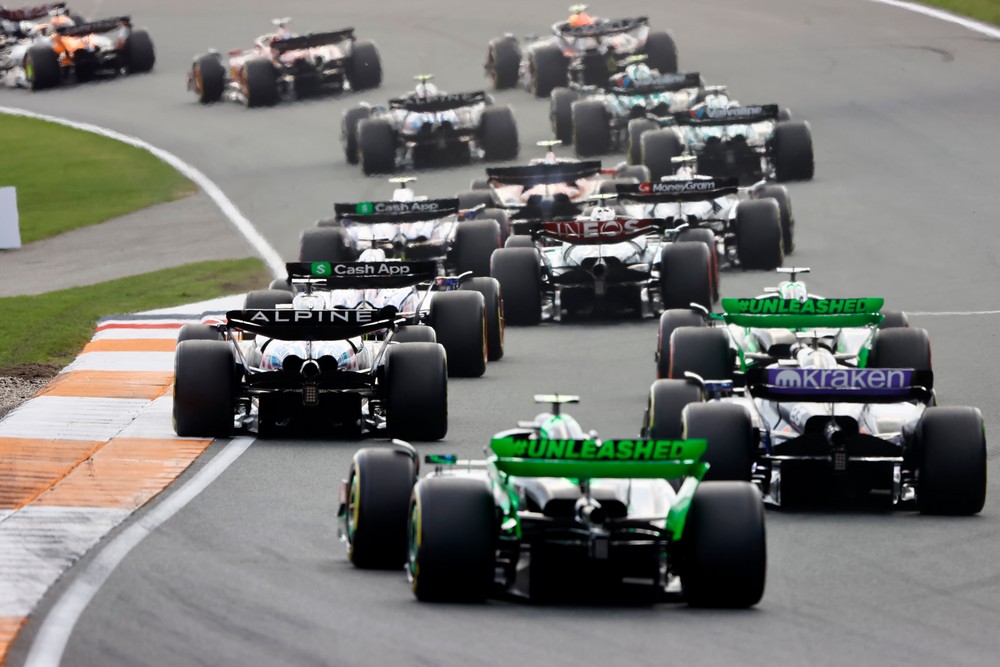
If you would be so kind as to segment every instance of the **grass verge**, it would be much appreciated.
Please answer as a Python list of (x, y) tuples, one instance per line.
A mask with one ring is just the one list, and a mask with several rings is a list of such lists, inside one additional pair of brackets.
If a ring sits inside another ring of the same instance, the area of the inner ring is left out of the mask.
[(14, 185), (17, 192), (22, 243), (29, 243), (81, 227), (96, 224), (156, 204), (174, 200), (195, 192), (196, 186), (171, 167), (145, 151), (98, 135), (35, 119), (0, 114), (0, 144), (8, 155), (17, 158), (0, 160), (0, 187)]
[(185, 304), (264, 287), (270, 282), (270, 275), (261, 260), (249, 259), (201, 262), (126, 278), (32, 296), (0, 298), (0, 373), (27, 364), (69, 364), (91, 338), (98, 319), (109, 314), (135, 312)]
[(957, 14), (968, 16), (991, 24), (1000, 25), (1000, 0), (922, 0), (922, 4), (936, 7)]

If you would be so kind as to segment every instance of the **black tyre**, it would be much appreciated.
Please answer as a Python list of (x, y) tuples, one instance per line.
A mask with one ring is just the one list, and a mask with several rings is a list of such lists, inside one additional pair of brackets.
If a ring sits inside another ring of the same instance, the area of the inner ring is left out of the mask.
[(288, 292), (294, 292), (287, 278), (285, 279), (277, 278), (272, 280), (269, 284), (268, 289), (276, 290), (280, 290)]
[(26, 77), (31, 90), (36, 91), (58, 86), (61, 82), (62, 74), (58, 56), (51, 46), (45, 45), (36, 45), (29, 48), (25, 56), (24, 64)]
[(350, 237), (345, 229), (338, 227), (317, 227), (303, 231), (300, 240), (299, 262), (336, 262), (355, 261), (358, 255)]
[(247, 293), (244, 302), (244, 309), (275, 309), (278, 305), (291, 304), (293, 299), (291, 292), (286, 290), (264, 289), (266, 290), (254, 290)]
[(465, 191), (459, 192), (456, 196), (459, 201), (459, 209), (464, 210), (472, 209), (478, 206), (483, 206), (489, 208), (494, 207), (496, 203), (491, 191), (484, 189), (473, 189)]
[(500, 249), (493, 253), (491, 264), (491, 276), (499, 282), (504, 301), (504, 307), (506, 323), (513, 325), (537, 325), (541, 318), (541, 266), (537, 251), (533, 248), (524, 248), (512, 247)]
[(696, 374), (705, 380), (723, 380), (732, 378), (735, 361), (729, 343), (729, 334), (725, 328), (683, 327), (673, 331), (669, 341), (671, 365), (667, 376), (674, 379), (684, 379), (686, 371)]
[(928, 334), (926, 330), (919, 328), (890, 328), (878, 330), (873, 339), (868, 357), (867, 366), (871, 368), (910, 368), (920, 371), (932, 371), (932, 353)]
[(695, 493), (688, 513), (680, 548), (682, 589), (689, 605), (699, 607), (745, 608), (757, 604), (763, 596), (766, 578), (766, 534), (763, 505), (759, 494), (750, 483), (717, 481), (702, 483)]
[(484, 152), (484, 160), (491, 161), (511, 160), (516, 158), (519, 152), (519, 143), (517, 126), (511, 107), (507, 106), (492, 106), (484, 109), (480, 122), (480, 144)]
[(802, 121), (779, 122), (775, 126), (772, 141), (773, 159), (776, 179), (781, 182), (800, 180), (811, 180), (814, 175), (814, 166), (813, 147), (809, 123)]
[(662, 30), (649, 30), (643, 50), (648, 55), (647, 62), (648, 66), (657, 70), (661, 73), (674, 73), (678, 71), (678, 54), (675, 42), (671, 34)]
[(738, 205), (735, 222), (737, 255), (744, 270), (765, 270), (772, 271), (782, 265), (784, 260), (780, 208), (774, 199), (745, 200)]
[(787, 189), (781, 185), (767, 185), (758, 189), (755, 196), (759, 199), (772, 198), (778, 203), (782, 233), (783, 249), (786, 256), (792, 253), (795, 247), (794, 240), (794, 218), (791, 204)]
[(528, 248), (535, 249), (535, 243), (529, 235), (512, 235), (505, 241), (504, 248)]
[(516, 39), (512, 37), (503, 37), (490, 41), (487, 68), (493, 83), (494, 88), (498, 90), (511, 88), (517, 85), (518, 81), (521, 56), (520, 48)]
[(554, 136), (565, 146), (572, 144), (573, 140), (573, 125), (572, 106), (575, 101), (579, 100), (579, 93), (575, 90), (563, 87), (552, 90), (550, 101), (550, 120)]
[(425, 325), (406, 325), (399, 328), (392, 337), (392, 341), (402, 343), (410, 343), (414, 342), (429, 343), (438, 343), (436, 333), (433, 327)]
[(500, 228), (500, 234), (501, 242), (505, 242), (509, 236), (510, 230), (510, 226), (509, 217), (505, 209), (497, 208), (485, 208), (478, 212), (475, 219), (480, 221), (491, 220), (496, 221)]
[(531, 50), (529, 56), (529, 65), (531, 77), (530, 90), (536, 97), (543, 98), (548, 97), (555, 88), (568, 86), (568, 61), (560, 49), (554, 45), (545, 45)]
[(154, 67), (156, 59), (154, 45), (148, 32), (144, 30), (133, 30), (126, 40), (124, 51), (128, 74), (145, 73), (151, 71)]
[(644, 165), (637, 163), (620, 167), (616, 174), (616, 180), (624, 182), (645, 183), (650, 182), (651, 176), (649, 169)]
[(436, 343), (410, 343), (403, 345), (390, 346), (385, 356), (385, 403), (389, 436), (406, 440), (437, 440), (446, 436), (448, 419), (447, 388), (447, 361), (444, 347)]
[(360, 121), (358, 128), (358, 156), (362, 171), (366, 175), (390, 173), (396, 169), (396, 138), (392, 127), (388, 121), (369, 118)]
[(359, 160), (358, 141), (358, 127), (360, 122), (370, 117), (371, 113), (371, 108), (367, 106), (358, 106), (350, 109), (343, 113), (341, 128), (341, 140), (347, 162), (351, 164), (357, 164)]
[(713, 299), (717, 301), (720, 295), (720, 284), (718, 254), (715, 234), (711, 229), (701, 228), (685, 229), (677, 235), (676, 242), (694, 242), (703, 243), (709, 250), (711, 265), (711, 275)]
[(582, 157), (589, 156), (602, 155), (611, 152), (610, 115), (603, 101), (597, 100), (582, 100), (572, 104), (572, 115), (573, 139), (577, 155)]
[(641, 162), (648, 167), (653, 182), (659, 182), (663, 177), (674, 173), (672, 158), (682, 155), (684, 148), (680, 139), (673, 130), (663, 129), (644, 132), (640, 139), (640, 148)]
[(250, 108), (273, 106), (279, 101), (277, 72), (273, 64), (265, 58), (257, 58), (247, 62), (243, 67), (242, 78), (243, 90), (246, 106)]
[(182, 326), (178, 334), (178, 343), (188, 340), (223, 340), (223, 336), (221, 332), (215, 328), (208, 325), (197, 323), (190, 323)]
[(462, 282), (460, 289), (478, 292), (483, 296), (485, 302), (486, 322), (487, 350), (489, 361), (496, 361), (502, 358), (504, 354), (504, 319), (503, 302), (499, 283), (496, 279), (487, 277), (476, 277)]
[(493, 585), (496, 560), (496, 510), (493, 496), (486, 484), (476, 479), (440, 476), (421, 479), (414, 488), (410, 508), (408, 569), (414, 594), (420, 601), (484, 601), (489, 595)]
[(878, 326), (879, 329), (904, 328), (908, 328), (910, 326), (908, 318), (905, 312), (890, 310), (882, 310), (883, 320)]
[(701, 459), (711, 465), (703, 481), (750, 481), (756, 445), (751, 417), (744, 406), (733, 403), (710, 402), (690, 404), (683, 410), (682, 419), (686, 439), (704, 439), (708, 441), (706, 452)]
[(490, 276), (490, 262), (493, 252), (502, 247), (501, 232), (499, 225), (496, 221), (487, 219), (481, 220), (476, 219), (459, 223), (456, 227), (454, 242), (451, 252), (451, 260), (455, 267), (456, 272), (460, 274), (469, 271), (475, 276)]
[(222, 97), (225, 85), (225, 69), (218, 57), (214, 55), (207, 55), (202, 57), (193, 65), (192, 74), (195, 84), (199, 102), (203, 104), (218, 102)]
[(664, 309), (681, 308), (689, 308), (691, 303), (697, 303), (710, 310), (714, 301), (712, 278), (712, 260), (708, 248), (702, 243), (672, 243), (664, 246), (661, 252), (661, 259), (659, 287)]
[(175, 353), (175, 365), (173, 415), (174, 430), (180, 437), (227, 437), (232, 434), (235, 414), (237, 374), (231, 344), (225, 341), (213, 340), (186, 340), (178, 344)]
[(470, 190), (490, 190), (490, 184), (488, 178), (474, 178), (470, 183)]
[(987, 486), (987, 456), (984, 420), (978, 408), (951, 406), (949, 407), (928, 407), (918, 423), (916, 456), (917, 470), (917, 504), (920, 512), (926, 514), (969, 515), (979, 513), (984, 506)]
[(707, 326), (703, 316), (694, 310), (677, 308), (664, 311), (661, 315), (659, 321), (657, 350), (656, 354), (657, 370), (657, 378), (661, 379), (670, 378), (671, 349), (670, 345), (671, 335), (674, 331), (682, 327), (703, 327)]
[(352, 52), (347, 64), (346, 73), (352, 89), (358, 91), (380, 87), (382, 80), (382, 66), (379, 51), (373, 42), (366, 40), (358, 40), (353, 43)]
[(793, 115), (790, 109), (786, 107), (779, 107), (777, 121), (790, 121), (793, 119)]
[(408, 453), (397, 449), (379, 448), (364, 448), (355, 453), (348, 475), (348, 494), (346, 510), (346, 528), (349, 560), (358, 568), (398, 569), (406, 563), (410, 495), (416, 480), (417, 465)]
[(481, 377), (486, 371), (488, 346), (486, 332), (486, 317), (485, 300), (481, 294), (471, 291), (450, 291), (436, 294), (430, 302), (429, 324), (434, 328), (438, 342), (443, 345), (447, 354), (448, 375), (455, 377)]
[(637, 118), (629, 121), (627, 127), (627, 160), (629, 165), (643, 165), (641, 137), (647, 132), (659, 130), (659, 125), (653, 121), (645, 118)]
[(655, 381), (651, 387), (647, 407), (646, 421), (642, 430), (648, 439), (683, 439), (683, 410), (689, 404), (702, 402), (703, 398), (700, 387), (694, 383), (683, 380), (664, 379)]

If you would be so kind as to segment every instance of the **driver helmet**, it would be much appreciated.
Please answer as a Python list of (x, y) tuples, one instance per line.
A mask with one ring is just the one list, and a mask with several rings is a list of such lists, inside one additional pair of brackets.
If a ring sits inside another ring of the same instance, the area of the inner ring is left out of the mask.
[(293, 296), (292, 307), (296, 310), (321, 310), (325, 309), (326, 303), (322, 294), (310, 293), (300, 293)]
[(644, 63), (629, 64), (625, 69), (625, 77), (622, 84), (637, 87), (647, 83), (654, 78), (651, 69)]
[(429, 82), (421, 82), (416, 85), (412, 96), (418, 100), (427, 100), (437, 96), (439, 92), (436, 86), (433, 83)]
[(591, 212), (590, 221), (609, 221), (613, 220), (617, 217), (615, 211), (612, 207), (604, 206), (596, 206)]
[(570, 8), (571, 13), (567, 21), (568, 25), (574, 28), (595, 25), (595, 19), (586, 12), (588, 5), (575, 5)]
[(710, 109), (727, 109), (735, 106), (739, 106), (738, 102), (730, 98), (728, 93), (725, 88), (720, 87), (719, 91), (711, 92), (705, 96), (705, 106)]
[(282, 41), (290, 39), (294, 36), (287, 26), (291, 22), (291, 18), (285, 17), (286, 18), (275, 19), (271, 22), (277, 27), (277, 32), (272, 36), (271, 41), (273, 42), (278, 41)]

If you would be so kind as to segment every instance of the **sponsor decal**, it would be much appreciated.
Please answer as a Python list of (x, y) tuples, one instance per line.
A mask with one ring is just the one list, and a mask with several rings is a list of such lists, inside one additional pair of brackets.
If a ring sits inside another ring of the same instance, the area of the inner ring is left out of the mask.
[(503, 438), (492, 441), (492, 448), (500, 457), (581, 461), (662, 461), (692, 458), (687, 452), (694, 446), (700, 445), (704, 441), (644, 440), (607, 440), (602, 442), (590, 440), (529, 439), (524, 438)]
[(310, 264), (310, 275), (314, 277), (327, 277), (331, 275), (331, 264), (328, 262), (314, 262)]
[(356, 213), (360, 215), (371, 215), (374, 211), (374, 207), (372, 202), (359, 202), (356, 206)]
[(869, 394), (894, 395), (904, 394), (911, 388), (913, 371), (908, 369), (852, 369), (848, 368), (828, 369), (768, 369), (767, 380), (774, 393), (797, 394), (826, 393), (841, 391), (848, 391)]
[(707, 118), (715, 120), (720, 119), (728, 119), (749, 117), (759, 115), (764, 112), (764, 106), (746, 106), (722, 109), (711, 109), (707, 107), (702, 107), (690, 110), (690, 117), (700, 120)]
[(794, 299), (767, 298), (765, 299), (725, 299), (723, 305), (725, 311), (729, 314), (809, 314), (822, 315), (875, 313), (879, 311), (884, 299), (861, 298), (839, 299), (809, 299), (802, 301)]
[(413, 270), (411, 265), (399, 262), (362, 262), (330, 264), (321, 262), (316, 264), (326, 264), (330, 273), (324, 274), (339, 277), (366, 276), (390, 277), (407, 276), (412, 274)]
[(304, 310), (279, 309), (275, 310), (246, 310), (245, 314), (247, 321), (259, 325), (290, 324), (329, 325), (355, 325), (366, 324), (379, 321), (385, 317), (385, 313), (379, 310), (367, 309), (341, 310)]
[(719, 186), (713, 178), (712, 180), (695, 180), (674, 182), (664, 181), (653, 183), (643, 183), (638, 186), (639, 192), (650, 194), (666, 194), (705, 191), (716, 190)]
[(585, 220), (554, 222), (547, 222), (543, 224), (544, 231), (548, 234), (571, 241), (576, 240), (614, 239), (642, 233), (650, 227), (648, 220), (628, 219), (616, 219), (607, 221)]

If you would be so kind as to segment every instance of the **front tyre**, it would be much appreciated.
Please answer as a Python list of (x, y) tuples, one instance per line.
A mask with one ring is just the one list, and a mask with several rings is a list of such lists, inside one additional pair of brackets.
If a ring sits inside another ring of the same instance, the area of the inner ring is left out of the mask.
[(349, 560), (357, 567), (395, 569), (404, 565), (407, 559), (407, 533), (409, 500), (416, 478), (416, 464), (409, 454), (398, 449), (378, 448), (363, 448), (354, 455), (348, 477), (348, 495), (346, 507), (346, 523)]

